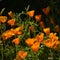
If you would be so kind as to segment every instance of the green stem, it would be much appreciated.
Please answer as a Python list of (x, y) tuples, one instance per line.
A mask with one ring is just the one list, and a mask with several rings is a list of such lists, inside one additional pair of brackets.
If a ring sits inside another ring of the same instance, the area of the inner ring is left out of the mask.
[(34, 60), (38, 60), (38, 56), (36, 52), (35, 54), (35, 56)]
[(4, 13), (5, 8), (3, 8), (0, 13), (2, 16), (3, 11)]
[(16, 44), (15, 47), (16, 50), (15, 50), (17, 54), (17, 46)]
[(51, 49), (50, 50), (50, 59), (53, 60), (53, 53)]
[(1, 48), (2, 60), (3, 60), (4, 56), (3, 51), (3, 45), (2, 43)]

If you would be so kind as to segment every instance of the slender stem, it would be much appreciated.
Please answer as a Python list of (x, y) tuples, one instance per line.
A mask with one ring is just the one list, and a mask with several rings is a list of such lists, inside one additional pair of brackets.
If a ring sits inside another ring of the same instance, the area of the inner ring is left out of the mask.
[(1, 48), (2, 60), (3, 60), (4, 56), (3, 51), (3, 44), (1, 44)]
[(0, 13), (1, 14), (4, 12), (5, 8), (3, 8)]
[[(1, 52), (2, 60), (3, 60), (4, 56), (4, 55), (3, 52), (4, 54), (3, 49), (3, 45), (4, 43), (2, 38), (1, 50)], [(1, 34), (3, 32), (2, 28), (2, 24), (0, 23)], [(0, 37), (0, 39), (1, 39), (1, 38)]]
[(16, 50), (15, 50), (17, 54), (17, 46), (16, 44), (15, 47)]
[(53, 53), (51, 49), (50, 50), (50, 59), (53, 60)]

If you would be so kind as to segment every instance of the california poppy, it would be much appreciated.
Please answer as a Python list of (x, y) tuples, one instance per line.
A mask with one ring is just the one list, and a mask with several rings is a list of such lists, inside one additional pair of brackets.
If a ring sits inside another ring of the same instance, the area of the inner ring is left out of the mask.
[(9, 19), (7, 23), (12, 26), (16, 25), (15, 24), (15, 19), (11, 19), (10, 21)]
[(58, 36), (55, 35), (58, 33), (50, 33), (49, 35), (49, 39), (58, 40)]
[(49, 34), (50, 32), (50, 28), (45, 28), (43, 29), (44, 33)]
[(59, 47), (60, 41), (56, 40), (58, 41), (55, 41), (55, 43), (53, 47), (53, 49), (57, 50)]
[(5, 39), (8, 39), (15, 35), (11, 30), (8, 30), (2, 33), (2, 37)]
[(23, 33), (19, 30), (14, 29), (13, 32), (15, 35), (17, 34), (21, 34)]
[(41, 18), (42, 15), (35, 15), (35, 17), (36, 21), (40, 22)]
[(37, 52), (40, 46), (40, 42), (35, 42), (31, 47), (34, 52)]
[(26, 42), (28, 46), (30, 46), (34, 44), (35, 40), (34, 38), (30, 38), (26, 39), (25, 43)]
[(53, 24), (54, 24), (54, 19), (52, 18), (50, 18), (50, 23)]
[(39, 42), (43, 41), (44, 37), (44, 33), (40, 33), (42, 34), (36, 36), (36, 40)]
[(54, 28), (55, 33), (56, 32), (59, 32), (60, 30), (60, 26), (58, 25), (57, 24)]
[(42, 9), (42, 10), (44, 14), (48, 15), (50, 11), (50, 6), (46, 6), (48, 7)]
[(39, 23), (42, 28), (45, 28), (44, 23), (45, 22), (41, 21)]
[(20, 26), (18, 27), (13, 30), (14, 34), (22, 34), (21, 30), (25, 29), (24, 28), (23, 26)]
[(20, 51), (17, 53), (18, 55), (21, 59), (25, 59), (26, 55), (27, 57), (27, 52), (21, 51)]
[(13, 12), (11, 11), (9, 11), (8, 14), (10, 17), (13, 17)]
[(58, 48), (59, 42), (58, 40), (48, 39), (46, 40), (45, 41), (44, 39), (43, 44), (47, 47), (55, 49)]
[(18, 45), (20, 43), (20, 39), (18, 38), (14, 38), (16, 39), (13, 39), (12, 43), (15, 43), (13, 44)]
[(36, 11), (32, 10), (30, 11), (29, 12), (28, 10), (27, 15), (29, 15), (29, 17), (33, 17), (34, 16), (34, 12)]
[(48, 40), (44, 40), (43, 43), (46, 47), (52, 48), (55, 43), (50, 39), (46, 39)]
[(0, 21), (1, 23), (5, 23), (7, 20), (7, 16), (0, 16)]

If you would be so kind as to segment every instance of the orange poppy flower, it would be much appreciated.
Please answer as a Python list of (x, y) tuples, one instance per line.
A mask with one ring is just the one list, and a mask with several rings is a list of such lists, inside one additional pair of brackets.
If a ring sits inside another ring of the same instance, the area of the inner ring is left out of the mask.
[(20, 39), (18, 38), (14, 38), (16, 39), (13, 39), (12, 43), (15, 43), (13, 44), (18, 45), (20, 43)]
[(12, 37), (14, 34), (11, 30), (9, 30), (5, 31), (2, 35), (2, 36), (4, 39), (8, 39)]
[(55, 40), (54, 42), (52, 38), (52, 40), (50, 39), (46, 39), (48, 40), (44, 40), (43, 43), (46, 47), (53, 48), (54, 44), (55, 46)]
[(43, 21), (39, 21), (41, 22), (39, 23), (42, 28), (45, 28), (44, 23)]
[(13, 30), (14, 34), (22, 34), (21, 30), (23, 30), (23, 26), (19, 26), (21, 27), (18, 27), (14, 29)]
[(27, 14), (30, 16), (28, 17), (33, 17), (34, 16), (34, 12), (35, 12), (33, 9), (32, 11), (28, 11)]
[(41, 16), (43, 15), (35, 15), (35, 17), (36, 21), (40, 22), (41, 20)]
[(34, 30), (34, 26), (29, 26), (29, 30), (33, 32)]
[(47, 47), (55, 49), (58, 48), (59, 44), (59, 41), (58, 40), (54, 40), (54, 38), (51, 39), (51, 38), (48, 39), (43, 41), (43, 44)]
[(5, 23), (7, 19), (7, 17), (5, 16), (0, 16), (0, 21), (1, 23)]
[(59, 24), (58, 26), (57, 24), (54, 28), (55, 33), (56, 32), (59, 32), (60, 30)]
[(43, 29), (44, 33), (49, 34), (50, 34), (50, 28), (45, 28)]
[(38, 51), (40, 46), (40, 42), (35, 42), (31, 47), (34, 52), (37, 52)]
[(34, 38), (28, 38), (28, 40), (27, 38), (25, 42), (29, 45), (28, 46), (34, 45), (32, 44), (36, 41), (35, 40)]
[(58, 33), (50, 33), (49, 35), (49, 39), (58, 40), (58, 36), (55, 35)]
[(39, 42), (43, 41), (44, 35), (44, 33), (40, 33), (42, 34), (36, 36), (36, 40)]
[(50, 23), (53, 24), (54, 24), (54, 22), (53, 18), (50, 18)]
[(18, 30), (14, 29), (13, 32), (15, 34), (22, 34), (22, 32)]
[(57, 50), (59, 46), (60, 42), (58, 41), (59, 40), (55, 41), (55, 43), (53, 47), (53, 49)]
[(47, 15), (48, 15), (50, 11), (50, 7), (48, 5), (47, 7), (42, 9), (43, 13)]
[(23, 30), (23, 26), (21, 26), (14, 29), (11, 29), (11, 31), (15, 34), (22, 34), (22, 31), (20, 30)]
[(19, 50), (18, 55), (21, 59), (25, 59), (27, 55), (27, 52), (21, 51), (20, 52)]
[(16, 25), (15, 24), (15, 19), (12, 19), (7, 22), (7, 23), (12, 26)]
[(11, 11), (7, 13), (9, 14), (8, 15), (11, 17), (13, 17), (13, 12)]

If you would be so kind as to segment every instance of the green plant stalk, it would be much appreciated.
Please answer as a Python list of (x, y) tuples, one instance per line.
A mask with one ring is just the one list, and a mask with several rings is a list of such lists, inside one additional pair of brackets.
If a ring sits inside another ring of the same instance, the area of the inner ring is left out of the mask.
[(5, 8), (3, 8), (0, 13), (2, 16), (3, 11), (4, 13)]
[(31, 37), (30, 33), (30, 29), (29, 32), (29, 37)]
[(35, 56), (34, 60), (37, 60), (38, 58), (37, 52), (36, 54), (35, 52)]
[(31, 54), (32, 60), (36, 60), (35, 57), (34, 53), (31, 49)]
[[(4, 51), (3, 53), (3, 47), (4, 41), (1, 45), (1, 50), (2, 60), (3, 60), (4, 56), (4, 53), (3, 55)], [(3, 32), (2, 29), (2, 27), (0, 28), (1, 30), (0, 29), (1, 33)], [(0, 26), (2, 26), (2, 24), (0, 22)], [(3, 39), (2, 40), (3, 42)]]
[(50, 50), (50, 56), (51, 60), (55, 59), (53, 57), (53, 53), (51, 49)]
[(2, 60), (4, 60), (3, 57), (4, 59), (3, 48), (3, 43), (1, 46), (2, 48), (1, 48)]
[(16, 44), (15, 47), (16, 50), (15, 50), (17, 54), (17, 46)]

